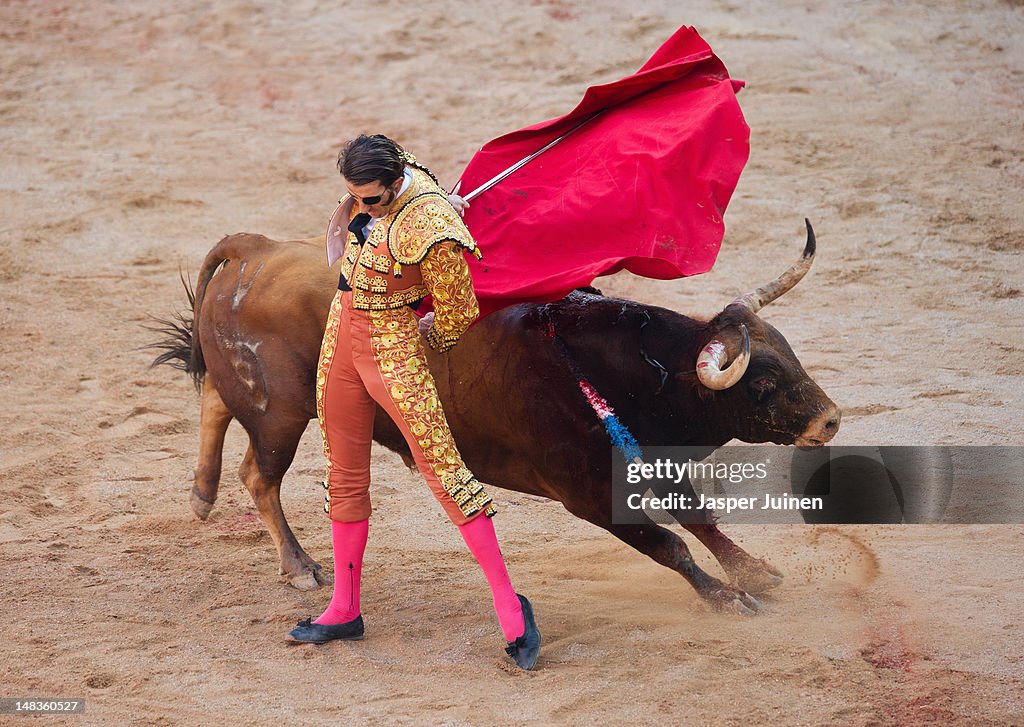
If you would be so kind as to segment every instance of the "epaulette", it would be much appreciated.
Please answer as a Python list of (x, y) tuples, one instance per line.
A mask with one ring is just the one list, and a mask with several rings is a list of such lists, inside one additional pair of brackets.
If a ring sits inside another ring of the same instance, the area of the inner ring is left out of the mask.
[(446, 196), (442, 192), (429, 191), (419, 195), (404, 206), (390, 226), (388, 244), (389, 251), (397, 262), (404, 265), (418, 264), (425, 258), (431, 247), (441, 241), (450, 240), (471, 252), (479, 259), (481, 255), (472, 237), (462, 220), (449, 203)]

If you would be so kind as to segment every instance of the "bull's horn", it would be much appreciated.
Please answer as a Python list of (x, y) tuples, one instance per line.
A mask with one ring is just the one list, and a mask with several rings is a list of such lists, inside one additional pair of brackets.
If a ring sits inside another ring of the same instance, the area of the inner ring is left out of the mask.
[(775, 280), (770, 283), (737, 298), (731, 305), (744, 305), (755, 313), (794, 287), (804, 276), (812, 264), (816, 248), (815, 236), (810, 222), (805, 218), (807, 233), (807, 241), (801, 259)]
[(742, 339), (740, 352), (728, 368), (722, 370), (721, 366), (726, 362), (726, 345), (716, 338), (709, 342), (702, 350), (697, 359), (696, 370), (698, 378), (703, 385), (712, 390), (721, 390), (729, 388), (739, 381), (746, 371), (750, 360), (750, 342), (748, 330), (745, 325), (740, 324)]

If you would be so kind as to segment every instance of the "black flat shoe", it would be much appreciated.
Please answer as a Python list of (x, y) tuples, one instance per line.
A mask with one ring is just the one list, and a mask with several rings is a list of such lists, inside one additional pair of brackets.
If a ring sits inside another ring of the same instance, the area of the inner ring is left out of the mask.
[(296, 627), (287, 635), (297, 642), (321, 644), (333, 640), (362, 640), (364, 636), (364, 624), (361, 614), (352, 620), (341, 624), (330, 625), (314, 623), (308, 618), (299, 622)]
[(529, 670), (533, 668), (537, 660), (541, 644), (541, 636), (535, 621), (532, 605), (528, 599), (524, 596), (517, 594), (521, 604), (525, 625), (525, 633), (512, 642), (508, 642), (505, 652), (512, 658), (519, 667), (525, 670)]

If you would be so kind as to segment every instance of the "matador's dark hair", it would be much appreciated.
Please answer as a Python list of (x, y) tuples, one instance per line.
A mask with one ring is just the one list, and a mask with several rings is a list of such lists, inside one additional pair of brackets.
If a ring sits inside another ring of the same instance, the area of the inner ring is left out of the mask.
[(379, 134), (369, 136), (364, 134), (350, 141), (344, 146), (339, 154), (337, 165), (340, 172), (344, 178), (353, 184), (359, 185), (370, 184), (378, 181), (386, 187), (394, 183), (403, 173), (407, 155), (402, 147), (386, 136)]
[(370, 136), (361, 135), (347, 143), (339, 154), (337, 165), (340, 172), (346, 179), (355, 184), (360, 185), (379, 181), (386, 187), (395, 182), (402, 174), (405, 166), (413, 167), (426, 173), (436, 184), (440, 184), (436, 176), (428, 168), (417, 161), (415, 157), (391, 139), (380, 134)]

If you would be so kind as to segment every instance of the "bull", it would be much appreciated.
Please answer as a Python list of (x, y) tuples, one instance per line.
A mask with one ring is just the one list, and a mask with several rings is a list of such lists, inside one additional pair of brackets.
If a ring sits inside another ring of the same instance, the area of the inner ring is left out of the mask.
[[(842, 412), (806, 373), (784, 337), (757, 315), (760, 309), (791, 289), (808, 271), (815, 255), (815, 237), (808, 221), (806, 245), (800, 260), (774, 281), (736, 299), (710, 320), (697, 320), (666, 309), (604, 296), (594, 289), (581, 289), (554, 303), (514, 305), (482, 319), (446, 354), (429, 353), (429, 362), (452, 430), (466, 463), (482, 481), (560, 502), (569, 512), (600, 527), (685, 578), (712, 609), (751, 614), (760, 608), (753, 595), (781, 583), (781, 574), (766, 561), (748, 554), (720, 531), (711, 517), (695, 523), (691, 514), (679, 522), (713, 553), (734, 586), (699, 569), (682, 537), (652, 521), (638, 526), (612, 522), (612, 463), (608, 436), (580, 388), (581, 376), (613, 406), (619, 418), (643, 445), (718, 448), (731, 440), (815, 447), (830, 441), (838, 429)], [(320, 565), (303, 550), (289, 526), (280, 503), (280, 485), (310, 419), (315, 417), (315, 375), (320, 344), (338, 274), (325, 266), (320, 240), (277, 242), (256, 234), (236, 234), (223, 238), (206, 256), (190, 298), (193, 310), (162, 330), (170, 336), (157, 346), (165, 350), (152, 364), (169, 363), (189, 372), (201, 394), (200, 448), (190, 500), (194, 513), (205, 521), (215, 503), (221, 474), (223, 441), (230, 421), (237, 418), (249, 435), (249, 445), (238, 471), (277, 547), (281, 573), (295, 587), (309, 590), (330, 581)], [(404, 439), (385, 413), (375, 419), (374, 439), (413, 464)]]

